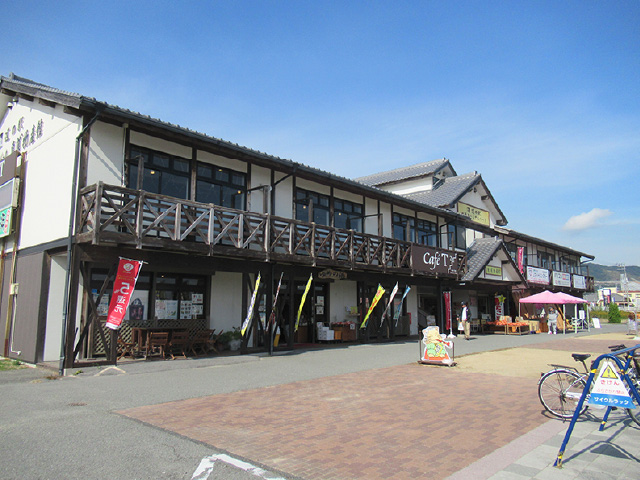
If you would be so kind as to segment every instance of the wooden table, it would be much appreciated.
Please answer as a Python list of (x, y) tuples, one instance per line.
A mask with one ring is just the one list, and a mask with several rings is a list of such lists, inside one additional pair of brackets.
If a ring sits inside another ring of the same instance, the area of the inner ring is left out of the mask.
[(148, 348), (151, 332), (167, 332), (169, 335), (169, 342), (171, 339), (171, 334), (175, 331), (186, 331), (186, 327), (132, 327), (132, 341), (137, 344), (137, 352), (140, 353), (144, 351), (145, 359), (148, 355)]

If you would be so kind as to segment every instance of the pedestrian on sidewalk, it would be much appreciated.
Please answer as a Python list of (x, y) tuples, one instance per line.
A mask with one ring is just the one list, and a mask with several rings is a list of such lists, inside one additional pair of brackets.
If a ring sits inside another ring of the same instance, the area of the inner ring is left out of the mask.
[(468, 308), (466, 302), (462, 302), (461, 321), (463, 325), (464, 334), (466, 340), (469, 340), (470, 334), (470, 322)]
[(558, 315), (555, 309), (556, 308), (551, 307), (550, 306), (549, 311), (547, 318), (548, 326), (548, 334), (556, 334), (557, 332), (557, 319)]

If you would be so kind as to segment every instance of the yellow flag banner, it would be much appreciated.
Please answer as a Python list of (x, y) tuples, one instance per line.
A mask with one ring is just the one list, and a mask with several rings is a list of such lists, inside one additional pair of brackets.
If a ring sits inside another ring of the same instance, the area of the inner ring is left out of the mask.
[(369, 317), (377, 304), (382, 297), (385, 292), (385, 290), (379, 283), (378, 289), (374, 297), (367, 313), (362, 323), (360, 328), (365, 328)]
[(256, 279), (254, 291), (252, 296), (247, 315), (243, 323), (241, 331), (242, 336), (244, 336), (252, 317), (258, 290), (260, 285), (261, 274), (260, 271)]
[(297, 316), (295, 326), (295, 331), (299, 330), (298, 329), (300, 319), (303, 307), (305, 303), (307, 295), (311, 285), (313, 278), (311, 273), (302, 297)]

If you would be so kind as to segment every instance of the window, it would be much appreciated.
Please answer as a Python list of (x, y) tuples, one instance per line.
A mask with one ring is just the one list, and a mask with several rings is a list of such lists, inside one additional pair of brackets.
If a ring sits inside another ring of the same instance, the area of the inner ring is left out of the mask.
[(414, 228), (415, 224), (415, 219), (402, 214), (394, 213), (392, 221), (393, 231), (393, 237), (399, 240), (413, 242), (415, 239), (415, 232)]
[(245, 210), (246, 190), (246, 174), (228, 169), (199, 162), (197, 164), (196, 197), (196, 202), (208, 203), (241, 210)]
[(363, 232), (363, 206), (346, 200), (334, 199), (334, 225), (336, 228), (347, 229), (352, 229), (358, 232)]
[(138, 170), (138, 157), (143, 156), (143, 169), (142, 190), (182, 199), (188, 199), (190, 192), (190, 164), (189, 160), (135, 146), (131, 146), (130, 158), (127, 162), (128, 173), (127, 178), (127, 187), (137, 189), (139, 171)]
[(172, 319), (176, 320), (197, 319), (205, 318), (204, 302), (206, 289), (206, 281), (205, 277), (197, 276), (187, 276), (164, 273), (156, 274), (155, 301), (155, 310), (154, 314), (156, 319)]
[(454, 224), (447, 224), (447, 240), (449, 248), (466, 249), (466, 231), (465, 227), (460, 225)]
[(539, 262), (539, 267), (547, 269), (551, 269), (552, 265), (552, 260), (553, 256), (547, 252), (540, 252), (539, 250), (538, 254)]
[[(296, 219), (307, 222), (313, 222), (322, 225), (330, 225), (329, 196), (324, 195), (298, 188), (297, 187), (295, 198)], [(310, 211), (313, 211), (312, 218), (310, 218)]]
[(437, 245), (437, 234), (436, 223), (424, 220), (417, 220), (416, 225), (416, 237), (415, 241), (420, 244), (425, 245), (436, 247)]

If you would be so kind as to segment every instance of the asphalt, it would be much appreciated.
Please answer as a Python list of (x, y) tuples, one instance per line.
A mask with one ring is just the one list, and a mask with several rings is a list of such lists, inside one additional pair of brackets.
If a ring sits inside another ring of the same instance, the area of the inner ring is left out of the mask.
[[(0, 421), (0, 448), (3, 452), (3, 478), (29, 478), (244, 479), (256, 478), (347, 479), (351, 478), (548, 479), (640, 479), (638, 444), (640, 428), (621, 412), (613, 412), (603, 432), (598, 431), (603, 411), (591, 410), (576, 424), (559, 470), (553, 465), (569, 423), (545, 416), (537, 399), (536, 382), (523, 366), (514, 365), (513, 357), (534, 358), (538, 352), (542, 363), (553, 354), (570, 356), (571, 351), (605, 351), (615, 335), (631, 346), (634, 338), (625, 336), (626, 325), (603, 325), (603, 330), (563, 335), (475, 335), (472, 340), (455, 339), (456, 368), (418, 365), (419, 345), (415, 340), (385, 344), (341, 346), (281, 353), (277, 355), (218, 356), (207, 358), (166, 361), (123, 362), (117, 367), (79, 369), (56, 381), (54, 372), (42, 368), (0, 373), (0, 389), (4, 414)], [(502, 372), (488, 367), (494, 363), (505, 365)]]

